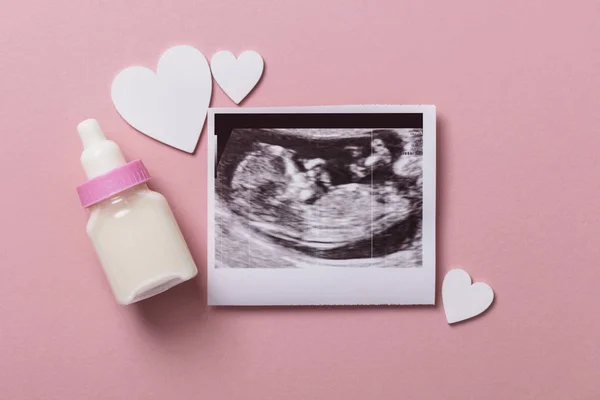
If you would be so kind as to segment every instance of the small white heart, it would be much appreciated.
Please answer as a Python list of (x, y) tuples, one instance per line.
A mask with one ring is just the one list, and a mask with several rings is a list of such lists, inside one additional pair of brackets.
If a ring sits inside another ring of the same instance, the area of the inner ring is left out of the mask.
[(213, 75), (217, 83), (230, 98), (237, 104), (238, 104), (246, 97), (259, 81), (262, 75), (264, 66), (263, 58), (256, 51), (246, 51), (240, 54), (237, 59), (230, 51), (219, 51), (212, 56), (211, 61), (211, 67)]
[(211, 97), (212, 87), (212, 79), (207, 60), (201, 52), (191, 46), (182, 45), (169, 48), (159, 59), (156, 74), (146, 67), (136, 66), (124, 69), (114, 78), (111, 89), (111, 97), (118, 112), (132, 127), (152, 138), (168, 145), (193, 154), (201, 134)]
[(492, 304), (494, 297), (494, 293), (492, 289), (488, 284), (481, 282), (471, 284), (471, 278), (467, 272), (461, 269), (453, 269), (448, 272), (444, 279), (442, 289), (442, 296), (445, 313), (448, 323), (450, 324), (472, 318), (484, 312)]

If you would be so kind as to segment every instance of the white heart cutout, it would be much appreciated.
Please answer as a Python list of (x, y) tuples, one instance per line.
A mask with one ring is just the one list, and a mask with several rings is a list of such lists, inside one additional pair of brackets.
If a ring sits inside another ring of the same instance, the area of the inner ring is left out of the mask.
[(449, 324), (458, 322), (472, 318), (482, 313), (489, 308), (493, 301), (494, 297), (494, 293), (492, 289), (488, 284), (481, 282), (472, 283), (471, 278), (467, 272), (461, 269), (452, 269), (446, 275), (443, 282), (442, 291), (442, 296), (444, 308), (447, 320)]
[(161, 55), (155, 73), (146, 67), (136, 66), (127, 68), (118, 73), (112, 82), (111, 93), (112, 100), (118, 112), (132, 127), (150, 137), (170, 146), (190, 153), (194, 152), (202, 131), (211, 97), (212, 87), (212, 80), (209, 65), (203, 54), (192, 46), (183, 45), (170, 48)]
[(249, 94), (259, 81), (262, 75), (264, 67), (264, 62), (260, 54), (254, 51), (246, 51), (240, 54), (237, 59), (230, 51), (219, 51), (212, 56), (211, 61), (211, 69), (216, 82), (233, 101), (238, 104)]

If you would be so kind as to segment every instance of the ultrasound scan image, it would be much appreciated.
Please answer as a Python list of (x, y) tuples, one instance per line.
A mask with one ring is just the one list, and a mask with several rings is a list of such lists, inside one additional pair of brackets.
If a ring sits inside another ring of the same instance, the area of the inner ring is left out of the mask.
[(217, 268), (328, 268), (335, 267), (418, 268), (422, 266), (422, 206), (423, 192), (422, 147), (422, 129), (234, 129), (225, 144), (219, 143), (215, 185), (215, 256)]

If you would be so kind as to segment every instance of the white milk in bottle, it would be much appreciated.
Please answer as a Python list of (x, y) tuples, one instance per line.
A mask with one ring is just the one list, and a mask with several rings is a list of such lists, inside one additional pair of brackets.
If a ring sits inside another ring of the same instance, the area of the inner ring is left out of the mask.
[(146, 184), (150, 177), (141, 160), (126, 162), (117, 144), (106, 139), (96, 120), (90, 119), (78, 124), (78, 130), (84, 149), (80, 160), (89, 180), (77, 188), (82, 205), (90, 210), (87, 232), (95, 248), (109, 283), (118, 302), (122, 304), (130, 304), (161, 293), (178, 284), (194, 277), (197, 273), (197, 269), (173, 214), (164, 196), (149, 189)]

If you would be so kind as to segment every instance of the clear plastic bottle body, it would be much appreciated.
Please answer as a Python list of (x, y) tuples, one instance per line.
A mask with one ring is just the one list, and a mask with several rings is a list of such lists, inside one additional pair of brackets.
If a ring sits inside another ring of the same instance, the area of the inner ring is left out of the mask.
[(87, 225), (87, 232), (94, 246), (117, 301), (122, 304), (129, 304), (153, 296), (194, 277), (198, 271), (172, 212), (164, 196), (149, 189), (146, 184), (140, 184), (90, 207), (90, 218)]

